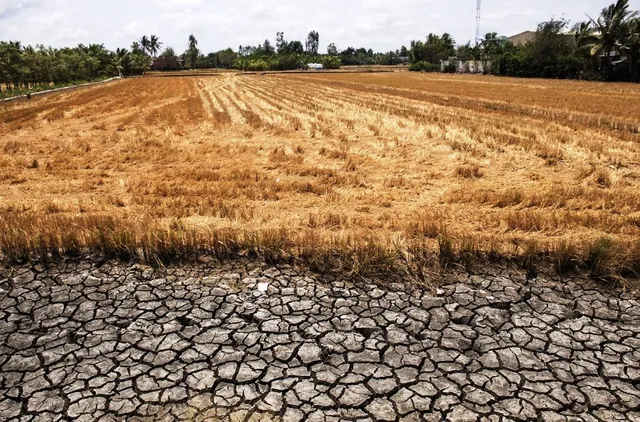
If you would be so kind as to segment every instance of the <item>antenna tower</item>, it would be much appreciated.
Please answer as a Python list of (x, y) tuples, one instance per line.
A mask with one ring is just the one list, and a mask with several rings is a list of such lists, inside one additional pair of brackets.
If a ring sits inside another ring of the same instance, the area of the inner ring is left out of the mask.
[(480, 31), (481, 17), (481, 0), (477, 0), (477, 5), (476, 26), (476, 45), (479, 45), (481, 41)]

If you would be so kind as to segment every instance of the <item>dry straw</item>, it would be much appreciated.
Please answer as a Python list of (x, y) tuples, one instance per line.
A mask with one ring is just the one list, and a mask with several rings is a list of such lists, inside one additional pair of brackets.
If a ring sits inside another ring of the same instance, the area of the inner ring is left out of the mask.
[(153, 263), (189, 259), (204, 253), (223, 258), (252, 253), (274, 261), (296, 259), (318, 269), (335, 269), (360, 273), (404, 270), (425, 275), (425, 268), (469, 267), (492, 260), (512, 259), (527, 267), (546, 261), (560, 271), (586, 268), (596, 277), (621, 277), (640, 272), (640, 115), (640, 88), (630, 85), (405, 74), (313, 75), (139, 79), (0, 106), (0, 248), (5, 259), (47, 258), (96, 251), (115, 257), (143, 259)]

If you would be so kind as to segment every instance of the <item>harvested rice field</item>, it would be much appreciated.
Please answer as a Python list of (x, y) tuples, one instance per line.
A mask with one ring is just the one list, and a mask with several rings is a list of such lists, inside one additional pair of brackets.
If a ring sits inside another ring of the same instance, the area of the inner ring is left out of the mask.
[(516, 258), (527, 262), (544, 258), (560, 269), (584, 266), (596, 275), (637, 273), (640, 269), (640, 91), (639, 85), (400, 73), (312, 73), (308, 74), (234, 75), (131, 79), (0, 106), (0, 247), (5, 258), (20, 259), (94, 251), (126, 256), (139, 255), (151, 261), (206, 252), (220, 257), (244, 252), (272, 259), (295, 257), (319, 267), (336, 266), (352, 270), (385, 270), (400, 264), (415, 269), (430, 264), (465, 266), (480, 259)]

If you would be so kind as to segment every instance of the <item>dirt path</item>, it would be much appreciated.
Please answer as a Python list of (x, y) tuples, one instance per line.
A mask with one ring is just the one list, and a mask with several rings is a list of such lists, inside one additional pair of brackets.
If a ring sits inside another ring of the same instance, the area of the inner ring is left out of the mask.
[(322, 420), (488, 420), (640, 420), (640, 303), (630, 294), (604, 293), (578, 280), (529, 280), (513, 275), (474, 276), (432, 292), (389, 282), (384, 289), (361, 280), (353, 283), (283, 267), (275, 268), (257, 264), (171, 268), (159, 274), (148, 267), (83, 263), (0, 271), (0, 420), (283, 420), (287, 421)]

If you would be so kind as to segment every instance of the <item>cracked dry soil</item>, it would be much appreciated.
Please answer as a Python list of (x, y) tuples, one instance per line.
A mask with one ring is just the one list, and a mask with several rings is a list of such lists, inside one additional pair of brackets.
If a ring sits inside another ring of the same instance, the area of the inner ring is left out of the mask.
[(0, 271), (0, 420), (279, 420), (288, 421), (361, 420), (402, 421), (433, 420), (473, 421), (477, 420), (586, 421), (640, 420), (640, 309), (637, 292), (606, 291), (582, 279), (527, 278), (509, 271), (463, 277), (442, 287), (436, 292), (402, 283), (332, 278), (287, 266), (273, 267), (258, 263), (201, 264), (158, 271), (142, 266), (110, 262), (98, 264), (86, 260)]

